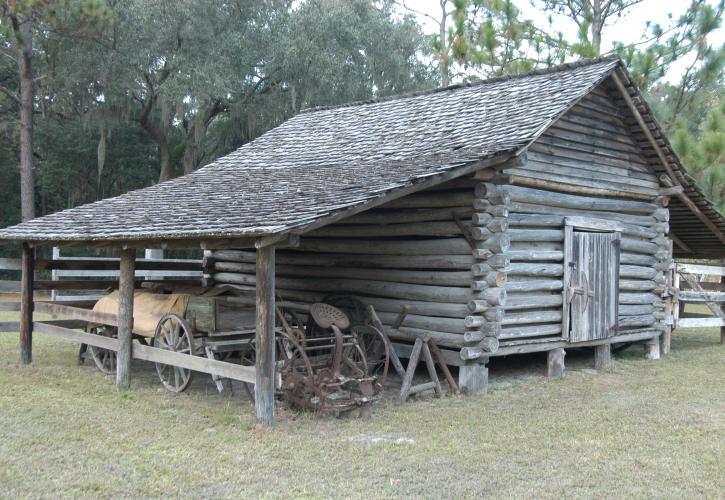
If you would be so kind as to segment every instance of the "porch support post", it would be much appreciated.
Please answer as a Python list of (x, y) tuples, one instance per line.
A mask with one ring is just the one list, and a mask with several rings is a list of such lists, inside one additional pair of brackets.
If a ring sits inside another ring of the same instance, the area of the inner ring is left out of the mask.
[(275, 253), (275, 247), (270, 245), (256, 249), (256, 368), (255, 401), (256, 416), (257, 420), (263, 427), (274, 427), (275, 394)]
[(645, 342), (644, 346), (645, 350), (645, 355), (646, 359), (651, 360), (660, 360), (660, 342), (658, 337), (653, 337), (655, 338), (649, 340)]
[(565, 351), (562, 347), (548, 351), (547, 356), (547, 377), (557, 377), (559, 378), (564, 377), (565, 371)]
[(119, 296), (118, 315), (118, 331), (119, 349), (116, 362), (116, 386), (118, 390), (128, 389), (130, 385), (130, 370), (131, 372), (133, 315), (135, 260), (136, 253), (135, 249), (122, 249), (120, 257)]
[(488, 358), (484, 358), (471, 362), (469, 362), (459, 367), (459, 381), (458, 383), (460, 390), (468, 394), (477, 395), (484, 395), (487, 393), (488, 379)]
[[(725, 344), (725, 326), (721, 326), (720, 329), (720, 344)], [(725, 291), (725, 275), (724, 275), (720, 277), (720, 284), (721, 282), (720, 292)], [(724, 258), (721, 262), (721, 266), (725, 266), (725, 260)], [(721, 304), (721, 308), (725, 313), (725, 304), (723, 304), (722, 306)]]
[(612, 362), (611, 348), (611, 344), (608, 343), (600, 345), (594, 347), (595, 355), (595, 369), (600, 370), (607, 370), (611, 368)]
[(21, 273), (21, 300), (19, 350), (20, 352), (20, 362), (23, 364), (30, 364), (32, 360), (33, 308), (34, 310), (33, 295), (34, 263), (35, 259), (35, 250), (27, 243), (22, 244)]

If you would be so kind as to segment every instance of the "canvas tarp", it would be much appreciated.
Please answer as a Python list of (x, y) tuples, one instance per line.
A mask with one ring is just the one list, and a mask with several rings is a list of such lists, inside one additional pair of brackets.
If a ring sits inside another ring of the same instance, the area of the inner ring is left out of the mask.
[[(186, 294), (159, 294), (146, 291), (136, 290), (134, 294), (133, 317), (133, 333), (144, 336), (152, 337), (159, 321), (164, 314), (172, 313), (184, 318), (190, 296)], [(108, 313), (116, 315), (118, 311), (119, 291), (114, 291), (98, 301), (92, 309), (96, 312)]]

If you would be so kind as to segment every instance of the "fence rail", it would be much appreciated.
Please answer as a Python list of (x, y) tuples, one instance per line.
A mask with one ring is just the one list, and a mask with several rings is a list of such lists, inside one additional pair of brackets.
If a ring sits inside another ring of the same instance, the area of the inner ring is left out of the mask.
[[(36, 271), (51, 270), (51, 280), (34, 280), (35, 290), (51, 291), (52, 301), (67, 302), (98, 300), (104, 293), (105, 289), (118, 287), (120, 260), (116, 258), (62, 256), (59, 248), (53, 248), (53, 259), (38, 259), (35, 266)], [(147, 253), (147, 257), (136, 261), (135, 277), (139, 282), (164, 283), (173, 281), (182, 284), (200, 284), (203, 277), (202, 261), (197, 259), (175, 259), (153, 258), (157, 255)], [(21, 268), (21, 259), (7, 258), (0, 258), (0, 270), (19, 272)], [(20, 282), (13, 280), (0, 280), (0, 293), (20, 293)]]
[[(717, 327), (721, 328), (721, 343), (725, 342), (725, 266), (693, 264), (683, 264), (677, 263), (673, 286), (676, 290), (678, 305), (674, 312), (674, 328), (698, 328)], [(712, 314), (693, 313), (685, 310), (685, 304), (705, 304)]]

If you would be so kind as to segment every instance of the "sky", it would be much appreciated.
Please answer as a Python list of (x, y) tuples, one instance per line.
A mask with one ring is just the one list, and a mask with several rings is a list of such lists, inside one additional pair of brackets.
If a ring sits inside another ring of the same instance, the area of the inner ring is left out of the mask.
[[(641, 41), (646, 29), (646, 20), (661, 24), (664, 28), (673, 22), (668, 18), (668, 13), (672, 15), (675, 20), (687, 10), (690, 0), (644, 0), (643, 2), (631, 8), (621, 17), (604, 30), (602, 42), (602, 52), (608, 52), (612, 47), (614, 42), (634, 43)], [(557, 32), (561, 31), (567, 40), (576, 40), (577, 28), (573, 21), (561, 15), (553, 15), (553, 26), (549, 28), (548, 14), (544, 13), (532, 6), (530, 0), (514, 0), (515, 5), (521, 10), (523, 18), (530, 19), (543, 28)], [(406, 0), (406, 5), (417, 10), (427, 13), (435, 17), (440, 17), (440, 0)], [(418, 15), (418, 19), (425, 32), (431, 34), (438, 32), (438, 26), (431, 20), (424, 16)], [(673, 66), (668, 75), (668, 80), (675, 81), (687, 65), (687, 61), (682, 61), (679, 65)], [(721, 28), (712, 37), (711, 43), (717, 45), (725, 43), (725, 29)], [(709, 0), (709, 3), (715, 4), (717, 0)]]

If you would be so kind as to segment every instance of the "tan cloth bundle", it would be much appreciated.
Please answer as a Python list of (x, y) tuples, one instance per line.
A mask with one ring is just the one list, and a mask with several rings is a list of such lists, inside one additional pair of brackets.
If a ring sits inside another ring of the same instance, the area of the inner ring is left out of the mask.
[[(153, 337), (157, 325), (163, 314), (172, 313), (184, 318), (190, 296), (186, 294), (158, 294), (146, 291), (138, 290), (134, 292), (133, 318), (134, 316), (133, 333), (144, 336)], [(118, 311), (119, 292), (116, 290), (99, 300), (92, 309), (97, 312), (108, 313), (116, 315)]]

